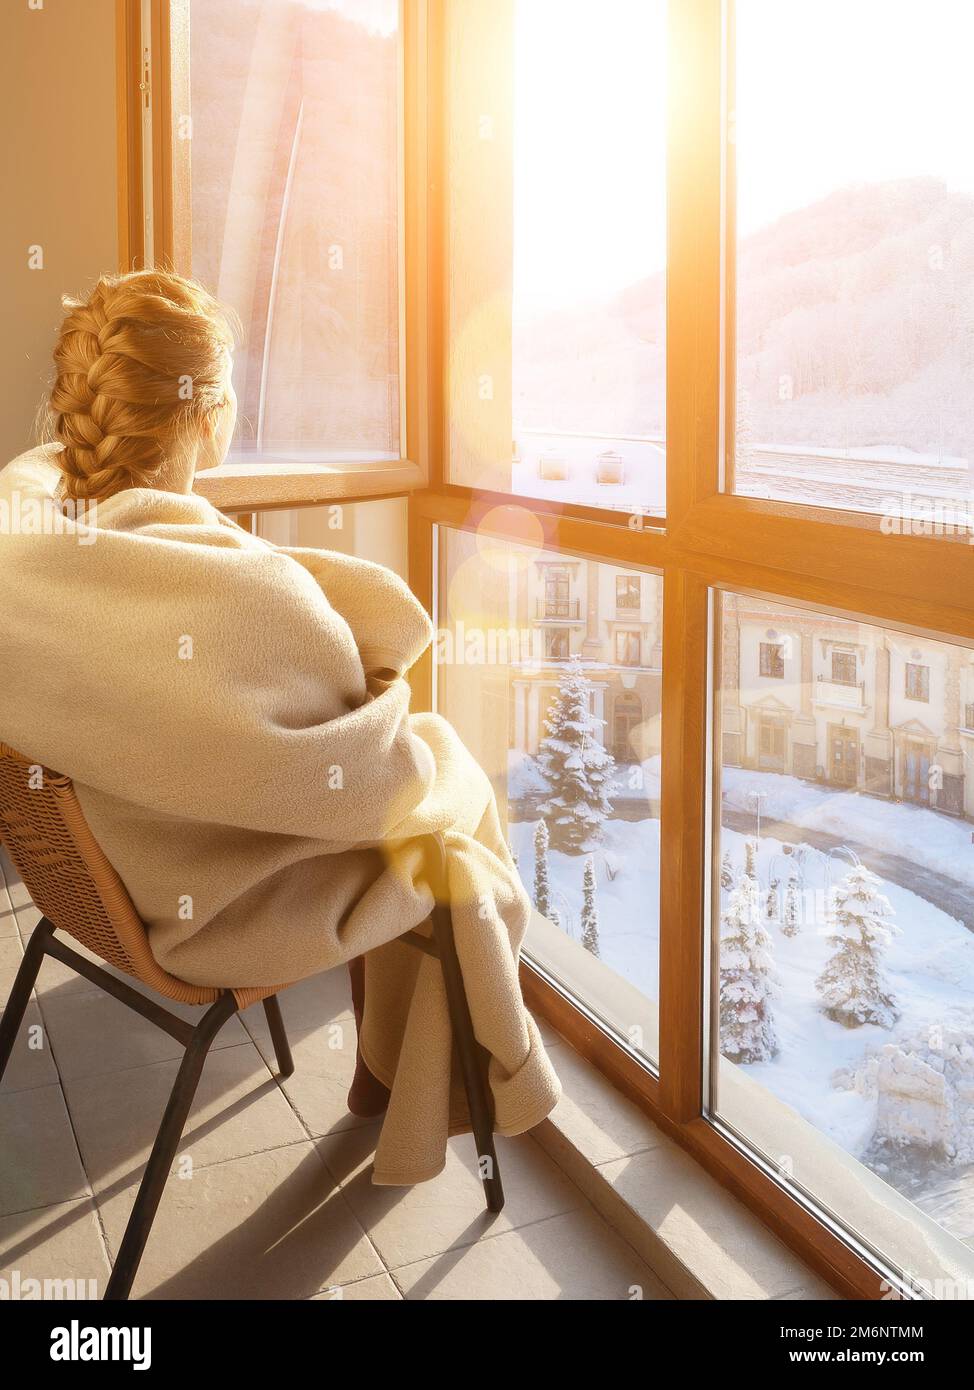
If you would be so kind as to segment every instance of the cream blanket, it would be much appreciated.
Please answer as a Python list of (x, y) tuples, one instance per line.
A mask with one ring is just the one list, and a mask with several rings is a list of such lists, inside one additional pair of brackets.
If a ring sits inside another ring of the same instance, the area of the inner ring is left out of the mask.
[[(488, 1050), (498, 1132), (516, 1135), (541, 1121), (557, 1101), (559, 1085), (520, 992), (516, 961), (531, 910), (501, 832), (489, 781), (448, 724), (433, 714), (410, 715), (406, 672), (432, 639), (429, 618), (400, 578), (381, 567), (336, 553), (276, 547), (246, 533), (199, 497), (133, 488), (99, 504), (93, 526), (65, 519), (51, 535), (58, 474), (48, 449), (22, 455), (0, 473), (0, 739), (72, 778), (92, 830), (129, 889), (160, 965), (189, 982), (233, 987), (293, 982), (367, 952), (363, 1056), (393, 1094), (375, 1157), (373, 1182), (405, 1185), (433, 1177), (443, 1168), (447, 1135), (467, 1125), (461, 1084), (451, 1059), (449, 1019), (439, 963), (394, 939), (425, 921), (432, 903), (414, 836), (441, 831), (445, 837), (456, 943), (477, 1037)], [(49, 512), (46, 533), (34, 533), (42, 506)]]

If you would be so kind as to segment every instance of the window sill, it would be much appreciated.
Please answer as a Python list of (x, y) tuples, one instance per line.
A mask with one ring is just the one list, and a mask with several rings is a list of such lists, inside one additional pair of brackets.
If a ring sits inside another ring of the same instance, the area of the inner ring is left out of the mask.
[(692, 1158), (619, 1093), (601, 1073), (546, 1027), (546, 1045), (563, 1086), (563, 1096), (549, 1118), (531, 1132), (534, 1138), (580, 1188), (610, 1224), (629, 1242), (679, 1300), (834, 1300), (840, 1297)]
[(194, 491), (220, 509), (230, 511), (254, 511), (314, 505), (332, 502), (346, 503), (404, 494), (424, 484), (421, 466), (406, 460), (391, 462), (339, 464), (306, 463), (257, 464), (225, 463), (197, 474)]

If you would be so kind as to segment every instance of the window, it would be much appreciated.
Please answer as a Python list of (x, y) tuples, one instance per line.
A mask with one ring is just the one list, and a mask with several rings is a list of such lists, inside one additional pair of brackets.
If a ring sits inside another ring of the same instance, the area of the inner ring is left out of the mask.
[(616, 609), (639, 610), (641, 606), (641, 582), (639, 576), (616, 575)]
[[(492, 777), (527, 890), (534, 895), (534, 834), (550, 789), (536, 774), (547, 719), (568, 680), (582, 684), (588, 755), (616, 764), (595, 865), (598, 932), (585, 943), (581, 854), (549, 848), (551, 895), (530, 934), (522, 969), (528, 999), (850, 1298), (924, 1287), (974, 1290), (963, 1231), (973, 1152), (938, 1098), (967, 1084), (957, 1063), (974, 1039), (969, 952), (974, 601), (970, 583), (970, 477), (974, 183), (967, 145), (974, 99), (966, 70), (974, 13), (962, 0), (891, 0), (878, 26), (870, 7), (747, 0), (458, 0), (386, 11), (381, 0), (173, 0), (169, 14), (191, 5), (199, 48), (208, 25), (229, 64), (220, 89), (196, 60), (193, 141), (198, 269), (245, 285), (247, 426), (236, 459), (296, 446), (341, 463), (315, 481), (317, 501), (354, 460), (403, 453), (400, 413), (430, 478), (408, 501), (409, 576), (443, 639), (412, 673), (414, 707), (446, 713)], [(831, 894), (857, 868), (875, 873), (898, 927), (883, 958), (900, 1019), (847, 1028), (815, 1003), (834, 928)], [(720, 1049), (721, 923), (751, 855), (780, 975), (775, 1058), (735, 1062)], [(335, 318), (280, 292), (343, 236), (355, 242), (361, 294)], [(925, 1119), (938, 1123), (901, 1146), (882, 1050), (888, 1043), (923, 1090)], [(366, 84), (318, 82), (316, 33), (343, 26)], [(276, 64), (280, 119), (243, 126), (244, 94)], [(267, 169), (266, 197), (227, 223), (237, 163)], [(189, 224), (163, 182), (152, 200), (163, 247)], [(306, 137), (319, 128), (329, 199), (307, 190)], [(391, 117), (393, 47), (401, 68), (402, 199)], [(279, 213), (289, 170), (291, 202), (311, 219), (299, 244)], [(280, 271), (269, 330), (270, 287), (257, 270), (269, 255)], [(127, 108), (142, 119), (137, 83)]]
[(862, 653), (866, 690), (863, 712), (840, 719), (816, 706), (808, 680), (782, 690), (785, 707), (771, 719), (759, 691), (737, 679), (756, 601), (726, 592), (715, 603), (720, 655), (714, 715), (723, 732), (718, 778), (719, 824), (715, 829), (720, 878), (714, 890), (710, 1102), (714, 1115), (764, 1156), (793, 1190), (808, 1193), (861, 1240), (927, 1277), (974, 1278), (969, 1236), (974, 1209), (967, 1096), (974, 1022), (974, 947), (968, 902), (974, 875), (969, 821), (974, 812), (974, 782), (957, 735), (962, 711), (955, 691), (971, 651), (951, 643), (929, 644), (941, 675), (927, 720), (938, 736), (918, 735), (895, 680), (895, 662), (910, 639), (899, 630), (766, 600), (779, 626), (798, 624), (808, 672), (817, 648), (844, 626)]
[[(968, 404), (974, 347), (963, 316), (974, 264), (974, 173), (965, 136), (974, 119), (974, 93), (965, 76), (965, 54), (974, 40), (974, 11), (962, 0), (934, 0), (922, 10), (911, 0), (893, 0), (878, 27), (872, 7), (833, 0), (786, 6), (775, 0), (740, 0), (736, 3), (730, 225), (736, 304), (733, 363), (733, 487), (746, 495), (915, 518), (926, 534), (969, 536), (974, 512), (966, 474), (974, 454), (974, 424)], [(844, 96), (823, 103), (824, 89)]]
[(784, 658), (782, 644), (775, 642), (761, 642), (760, 647), (760, 673), (762, 677), (784, 679)]
[(641, 642), (640, 633), (626, 630), (618, 630), (615, 635), (615, 650), (616, 660), (618, 664), (630, 666), (639, 666), (641, 657)]
[(905, 667), (905, 693), (907, 699), (928, 703), (930, 698), (930, 672), (928, 667), (916, 663), (908, 662)]
[[(618, 1039), (650, 1061), (658, 1057), (659, 826), (661, 669), (645, 666), (632, 674), (619, 672), (620, 648), (632, 656), (620, 664), (638, 666), (639, 634), (617, 632), (614, 644), (607, 634), (616, 582), (610, 566), (588, 560), (577, 563), (586, 616), (579, 659), (555, 676), (547, 662), (569, 660), (568, 629), (546, 630), (542, 657), (539, 629), (532, 625), (533, 591), (551, 583), (556, 573), (529, 547), (444, 527), (438, 533), (436, 702), (490, 775), (522, 882), (539, 912), (528, 934), (529, 957), (597, 1015)], [(565, 798), (580, 811), (565, 828), (553, 799)], [(592, 862), (596, 885), (588, 908), (582, 879), (588, 862)], [(662, 581), (653, 574), (638, 577), (659, 596)]]
[(831, 671), (832, 681), (837, 684), (855, 685), (857, 681), (857, 661), (855, 653), (833, 650), (831, 658)]
[(543, 616), (547, 618), (569, 618), (577, 615), (577, 603), (573, 606), (571, 596), (571, 581), (567, 571), (548, 568), (545, 573)]
[(570, 642), (568, 632), (563, 630), (550, 630), (545, 633), (546, 654), (549, 659), (557, 661), (564, 661), (569, 659), (570, 653)]
[(399, 353), (399, 32), (396, 0), (336, 0), (326, 5), (303, 0), (190, 0), (189, 111), (181, 117), (191, 160), (191, 271), (239, 313), (244, 331), (233, 372), (240, 413), (232, 461), (305, 464), (399, 459), (400, 453)]
[(571, 504), (659, 515), (665, 508), (665, 250), (666, 6), (663, 0), (604, 0), (593, 24), (591, 5), (574, 0), (517, 0), (493, 9), (477, 0), (445, 6), (451, 90), (446, 156), (450, 169), (450, 431), (448, 476), (453, 482)]

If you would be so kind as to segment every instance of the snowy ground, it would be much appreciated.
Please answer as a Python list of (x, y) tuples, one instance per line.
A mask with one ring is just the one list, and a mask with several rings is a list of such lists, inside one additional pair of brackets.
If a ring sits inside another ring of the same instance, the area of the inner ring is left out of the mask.
[(891, 802), (854, 791), (842, 792), (785, 775), (726, 767), (722, 774), (722, 805), (756, 815), (754, 793), (760, 794), (761, 822), (778, 820), (834, 835), (839, 841), (850, 839), (879, 851), (895, 854), (934, 872), (974, 887), (974, 848), (971, 825), (918, 806)]
[[(801, 854), (803, 924), (795, 938), (785, 937), (776, 923), (769, 923), (778, 978), (775, 1019), (781, 1050), (773, 1061), (747, 1067), (751, 1076), (823, 1132), (902, 1191), (960, 1239), (974, 1240), (974, 1168), (950, 1168), (923, 1151), (890, 1154), (875, 1144), (876, 1098), (832, 1084), (837, 1070), (856, 1071), (873, 1049), (943, 1026), (974, 1038), (974, 936), (963, 924), (910, 889), (884, 879), (880, 890), (890, 899), (898, 928), (884, 963), (902, 1015), (890, 1032), (871, 1025), (849, 1030), (824, 1016), (814, 984), (831, 952), (826, 914), (829, 889), (845, 871), (844, 864), (809, 846)], [(754, 813), (752, 791), (762, 792), (762, 826), (778, 819), (880, 849), (974, 886), (974, 854), (969, 826), (923, 808), (890, 803), (855, 793), (840, 793), (780, 775), (726, 769), (724, 775), (724, 804), (733, 810)], [(659, 876), (659, 821), (612, 819), (606, 825), (603, 847), (595, 853), (601, 960), (655, 1001), (658, 997)], [(565, 931), (579, 940), (584, 856), (549, 855), (550, 884)], [(772, 873), (783, 881), (798, 862), (778, 840), (762, 833), (756, 863), (763, 907)], [(512, 823), (511, 838), (525, 886), (533, 892), (533, 820)], [(541, 790), (529, 766), (514, 764), (511, 797)], [(724, 827), (720, 853), (729, 851), (736, 870), (744, 864), (744, 835)], [(658, 778), (658, 759), (645, 768), (649, 778)]]
[[(596, 877), (600, 959), (652, 1000), (658, 999), (659, 877), (659, 820), (647, 819), (633, 822), (613, 820), (606, 824), (603, 845), (593, 855)], [(549, 850), (549, 881), (553, 902), (564, 930), (575, 940), (581, 941), (582, 878), (587, 856), (572, 856)], [(533, 895), (534, 863), (533, 838), (536, 822), (523, 820), (510, 825), (510, 838), (525, 889)]]

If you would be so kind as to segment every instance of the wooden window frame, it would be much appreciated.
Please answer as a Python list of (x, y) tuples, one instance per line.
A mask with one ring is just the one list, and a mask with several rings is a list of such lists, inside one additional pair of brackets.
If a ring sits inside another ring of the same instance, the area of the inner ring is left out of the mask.
[[(428, 183), (426, 116), (428, 0), (400, 0), (400, 196), (399, 200), (400, 408), (403, 456), (398, 460), (266, 468), (259, 465), (222, 465), (197, 481), (195, 490), (223, 510), (238, 513), (401, 497), (425, 483), (428, 476), (427, 297)], [(122, 271), (153, 264), (191, 273), (191, 140), (179, 139), (179, 114), (190, 110), (189, 38), (190, 0), (116, 0), (119, 261)]]
[[(430, 485), (409, 499), (411, 581), (416, 593), (433, 612), (436, 528), (478, 530), (516, 543), (523, 538), (523, 507), (543, 518), (548, 549), (663, 574), (662, 779), (660, 893), (660, 1053), (658, 1074), (626, 1049), (539, 969), (521, 964), (527, 1000), (651, 1117), (847, 1298), (880, 1298), (893, 1272), (780, 1178), (722, 1122), (707, 1115), (706, 990), (714, 819), (711, 705), (717, 665), (712, 597), (726, 589), (930, 635), (974, 641), (974, 587), (970, 582), (972, 556), (963, 538), (883, 535), (879, 516), (737, 496), (723, 487), (734, 433), (734, 344), (732, 263), (724, 253), (725, 211), (728, 244), (733, 244), (733, 206), (724, 206), (734, 149), (724, 141), (725, 102), (734, 100), (725, 61), (724, 24), (731, 24), (721, 0), (670, 0), (667, 319), (667, 466), (665, 518), (647, 517), (635, 528), (619, 513), (471, 489), (451, 482), (446, 468), (447, 332), (445, 64), (441, 0), (430, 28), (430, 154), (434, 200), (430, 229)], [(429, 658), (413, 672), (417, 705), (431, 708), (433, 675)]]
[[(719, 751), (712, 713), (719, 663), (714, 620), (715, 596), (730, 590), (943, 639), (974, 643), (974, 592), (971, 549), (962, 538), (882, 534), (879, 516), (735, 495), (723, 485), (732, 472), (734, 382), (733, 257), (725, 256), (725, 233), (733, 246), (733, 146), (725, 139), (725, 113), (733, 104), (732, 76), (724, 66), (731, 0), (669, 0), (666, 516), (632, 519), (618, 512), (477, 490), (451, 482), (447, 471), (448, 323), (445, 6), (450, 0), (404, 0), (406, 450), (418, 477), (365, 479), (361, 470), (295, 485), (285, 496), (256, 480), (239, 490), (213, 490), (216, 504), (245, 511), (333, 499), (408, 494), (409, 567), (412, 590), (433, 613), (438, 528), (474, 530), (516, 543), (524, 539), (524, 507), (543, 520), (548, 549), (663, 575), (663, 617), (659, 1071), (646, 1065), (530, 961), (521, 962), (525, 998), (627, 1096), (847, 1298), (882, 1298), (890, 1275), (876, 1258), (785, 1181), (708, 1109), (709, 921), (718, 816), (713, 794)], [(125, 264), (139, 264), (136, 119), (138, 64), (131, 51), (135, 0), (119, 0), (120, 216)], [(154, 180), (158, 257), (184, 255), (173, 231), (158, 231), (160, 204), (167, 218), (186, 201), (185, 175), (161, 148)], [(157, 43), (154, 83), (163, 85), (187, 0), (151, 0)], [(435, 677), (431, 648), (410, 673), (415, 708), (433, 708)]]

